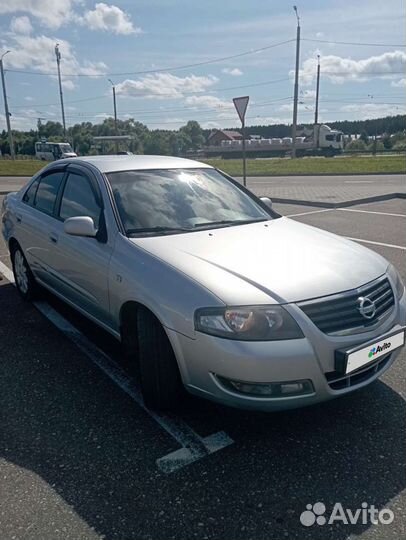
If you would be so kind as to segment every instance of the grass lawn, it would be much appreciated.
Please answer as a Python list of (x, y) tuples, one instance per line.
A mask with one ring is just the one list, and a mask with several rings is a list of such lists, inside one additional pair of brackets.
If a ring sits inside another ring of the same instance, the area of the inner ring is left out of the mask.
[(43, 161), (37, 160), (0, 160), (0, 176), (31, 176), (46, 165), (48, 163)]
[[(303, 158), (294, 160), (290, 159), (277, 158), (273, 159), (247, 159), (247, 176), (264, 176), (298, 174), (354, 174), (395, 173), (406, 173), (406, 156), (402, 155), (394, 156), (355, 156), (328, 158), (321, 157), (317, 158)], [(242, 159), (210, 159), (204, 161), (218, 168), (231, 175), (238, 176), (242, 175)]]
[[(330, 158), (303, 158), (294, 160), (281, 158), (271, 159), (247, 159), (247, 176), (303, 174), (345, 174), (406, 173), (406, 156), (402, 155), (391, 156), (350, 156)], [(46, 162), (35, 160), (0, 160), (0, 176), (31, 176), (44, 166)], [(210, 159), (205, 161), (231, 175), (242, 176), (242, 159)]]

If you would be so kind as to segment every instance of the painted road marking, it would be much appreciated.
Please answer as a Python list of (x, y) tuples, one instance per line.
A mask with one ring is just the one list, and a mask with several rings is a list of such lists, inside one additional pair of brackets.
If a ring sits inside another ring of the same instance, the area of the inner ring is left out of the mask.
[[(67, 337), (111, 379), (125, 392), (169, 434), (180, 444), (181, 448), (161, 458), (157, 459), (156, 463), (160, 470), (166, 473), (172, 473), (213, 453), (230, 445), (234, 442), (225, 432), (221, 431), (203, 438), (198, 435), (190, 426), (181, 419), (173, 415), (158, 413), (147, 408), (144, 403), (140, 389), (136, 382), (126, 374), (122, 368), (93, 343), (68, 321), (48, 304), (37, 300), (34, 305), (43, 315)], [(9, 268), (0, 261), (0, 272), (10, 283), (15, 284), (13, 274)]]
[(350, 212), (355, 212), (371, 214), (376, 214), (386, 216), (397, 217), (401, 217), (406, 218), (406, 215), (404, 214), (391, 213), (374, 211), (364, 210), (352, 209), (344, 208), (340, 208), (336, 210)]
[(13, 273), (5, 264), (0, 261), (0, 272), (10, 283), (15, 284), (14, 279), (14, 277)]
[(406, 247), (397, 245), (390, 244), (374, 241), (356, 238), (348, 237), (346, 237), (347, 239), (358, 242), (376, 245), (403, 250), (405, 250), (406, 252)]
[(328, 212), (335, 210), (334, 208), (329, 208), (331, 209), (325, 209), (312, 211), (299, 213), (287, 215), (284, 217), (296, 217), (310, 214), (314, 214)]

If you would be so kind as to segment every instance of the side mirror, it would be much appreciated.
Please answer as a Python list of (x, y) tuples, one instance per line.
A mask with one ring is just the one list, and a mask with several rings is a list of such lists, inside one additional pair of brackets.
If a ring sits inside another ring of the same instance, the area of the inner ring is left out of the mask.
[(94, 225), (94, 222), (92, 218), (87, 216), (78, 216), (66, 219), (64, 223), (64, 232), (68, 234), (73, 236), (88, 237), (96, 237), (97, 231)]
[(261, 197), (260, 199), (271, 211), (272, 209), (272, 200), (270, 198), (266, 197)]

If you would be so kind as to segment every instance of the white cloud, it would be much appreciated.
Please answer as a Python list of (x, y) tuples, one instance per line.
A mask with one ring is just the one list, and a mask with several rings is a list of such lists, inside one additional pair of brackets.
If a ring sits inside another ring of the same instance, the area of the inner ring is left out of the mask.
[(209, 95), (203, 95), (201, 96), (190, 96), (185, 99), (185, 104), (188, 105), (195, 106), (196, 108), (200, 107), (218, 109), (234, 109), (233, 103), (228, 101), (223, 100), (215, 96)]
[[(321, 56), (320, 60), (321, 68), (321, 76), (329, 78), (334, 83), (340, 84), (346, 81), (353, 81), (362, 82), (368, 80), (370, 72), (384, 76), (389, 77), (393, 76), (392, 72), (404, 72), (406, 65), (406, 52), (395, 50), (397, 51), (386, 52), (380, 55), (358, 60), (333, 55)], [(300, 81), (302, 85), (311, 85), (315, 79), (317, 62), (316, 58), (309, 58), (303, 62), (300, 72)], [(294, 75), (292, 70), (289, 75)]]
[(77, 20), (81, 23), (85, 25), (92, 30), (100, 30), (109, 31), (118, 34), (127, 34), (140, 33), (142, 29), (134, 27), (134, 26), (128, 14), (123, 11), (118, 7), (114, 5), (108, 5), (104, 3), (97, 3), (94, 9), (86, 11), (82, 17)]
[(30, 34), (33, 30), (29, 17), (25, 16), (22, 16), (18, 17), (13, 17), (10, 24), (10, 30), (13, 32), (20, 34)]
[[(117, 6), (107, 4), (102, 2), (95, 4), (94, 9), (85, 11), (82, 15), (76, 8), (84, 4), (83, 0), (31, 0), (0, 0), (0, 14), (10, 14), (25, 13), (36, 19), (37, 23), (48, 28), (57, 29), (69, 23), (75, 22), (85, 26), (91, 30), (103, 30), (119, 34), (127, 34), (140, 33), (141, 29), (134, 26), (128, 14)], [(29, 34), (31, 30), (31, 22), (25, 14), (24, 16), (14, 18), (11, 24), (11, 28), (12, 32)]]
[(405, 88), (406, 86), (406, 78), (403, 78), (397, 81), (393, 81), (391, 82), (391, 86), (394, 87)]
[(33, 101), (34, 99), (34, 98), (30, 96), (26, 96), (24, 99), (26, 100), (24, 101)]
[(238, 68), (225, 68), (221, 70), (224, 73), (233, 76), (239, 76), (243, 75), (243, 72)]
[(158, 74), (148, 75), (137, 80), (128, 79), (116, 85), (116, 90), (118, 95), (133, 97), (143, 96), (148, 98), (161, 99), (170, 99), (181, 98), (185, 93), (202, 91), (216, 83), (219, 80), (213, 76), (198, 76), (192, 75), (184, 77), (179, 77), (166, 73), (156, 73)]
[(8, 48), (12, 51), (7, 57), (7, 66), (17, 69), (30, 69), (46, 73), (56, 73), (55, 56), (55, 45), (58, 41), (61, 54), (61, 70), (63, 76), (82, 74), (95, 75), (104, 73), (107, 67), (103, 62), (89, 62), (85, 60), (82, 64), (76, 57), (71, 44), (67, 41), (40, 35), (36, 37), (13, 33), (7, 36), (8, 40), (4, 42), (4, 48)]
[(303, 98), (304, 99), (311, 99), (315, 98), (316, 94), (316, 91), (314, 90), (304, 90), (300, 92), (299, 100)]
[(80, 0), (66, 0), (62, 1), (48, 0), (6, 0), (0, 2), (0, 14), (22, 13), (28, 13), (37, 19), (39, 23), (50, 28), (58, 28), (67, 22), (72, 16), (72, 11), (73, 5), (80, 2)]
[(341, 107), (341, 111), (350, 113), (355, 117), (359, 119), (363, 119), (376, 118), (394, 115), (402, 114), (406, 114), (406, 104), (402, 106), (397, 106), (388, 104), (370, 103), (365, 104), (352, 104)]
[(68, 79), (62, 79), (62, 86), (64, 90), (74, 90), (76, 87), (75, 83), (72, 80)]

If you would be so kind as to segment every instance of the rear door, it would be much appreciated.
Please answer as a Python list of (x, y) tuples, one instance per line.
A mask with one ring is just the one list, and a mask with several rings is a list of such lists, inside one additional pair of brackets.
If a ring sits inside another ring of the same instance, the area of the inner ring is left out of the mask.
[(54, 213), (66, 171), (62, 168), (54, 168), (45, 172), (34, 180), (26, 191), (16, 212), (16, 218), (18, 225), (18, 239), (26, 256), (31, 269), (34, 273), (44, 284), (54, 287), (57, 282), (53, 270), (56, 252), (54, 240), (51, 233), (57, 223)]

